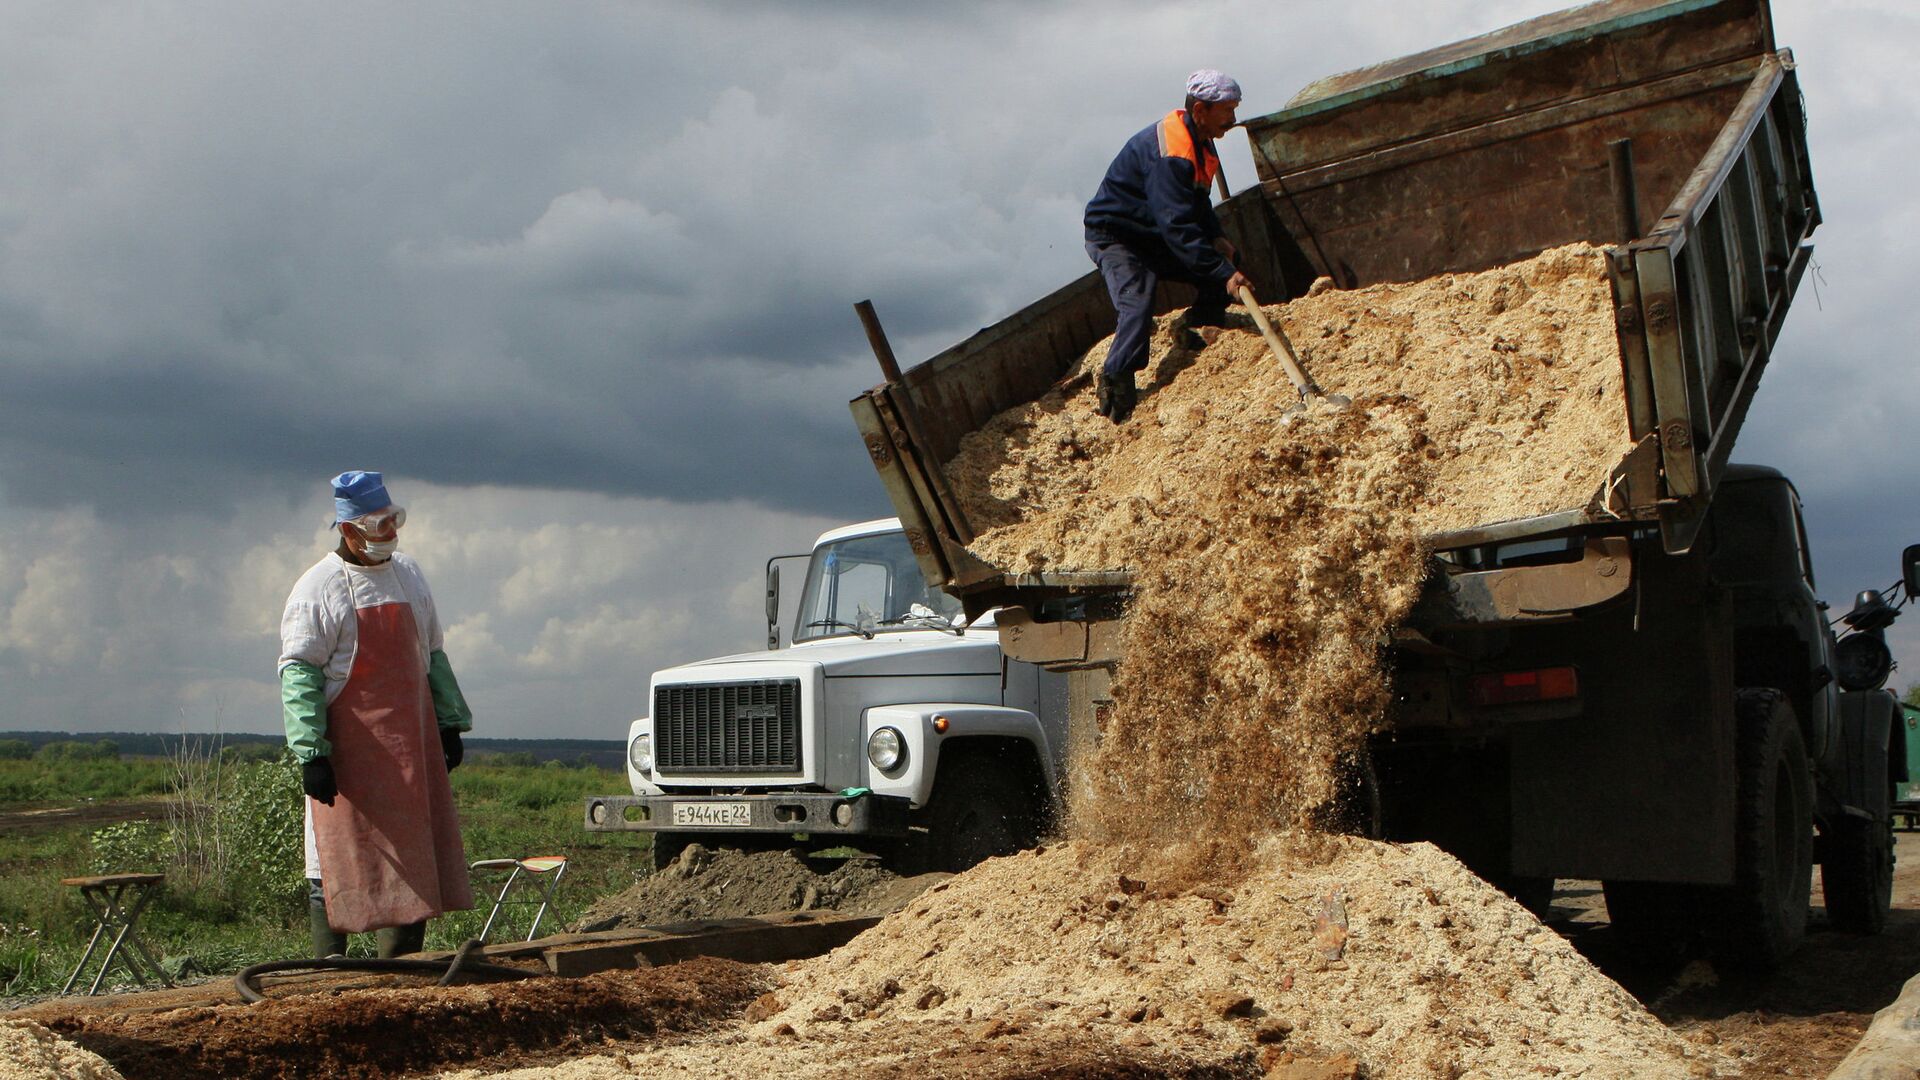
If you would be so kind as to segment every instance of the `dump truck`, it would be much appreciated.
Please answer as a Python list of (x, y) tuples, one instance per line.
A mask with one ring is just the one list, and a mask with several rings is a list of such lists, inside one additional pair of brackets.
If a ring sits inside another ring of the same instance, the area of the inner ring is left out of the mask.
[[(828, 530), (806, 555), (769, 558), (766, 577), (767, 648), (654, 671), (649, 681), (650, 712), (628, 726), (627, 772), (631, 794), (587, 797), (583, 824), (588, 831), (650, 832), (652, 865), (660, 870), (690, 844), (749, 850), (855, 847), (883, 856), (896, 869), (956, 871), (1032, 842), (1056, 801), (1065, 751), (1065, 676), (1004, 656), (992, 612), (965, 617), (958, 600), (928, 585), (898, 520), (880, 519)], [(783, 633), (780, 563), (787, 559), (807, 559), (794, 624)]]
[[(1731, 958), (1765, 967), (1786, 955), (1805, 932), (1813, 861), (1823, 864), (1828, 911), (1836, 925), (1868, 932), (1884, 920), (1891, 873), (1890, 785), (1904, 770), (1904, 732), (1892, 697), (1872, 681), (1843, 681), (1843, 657), (1816, 588), (1797, 489), (1776, 470), (1731, 464), (1732, 449), (1811, 256), (1810, 236), (1820, 222), (1793, 55), (1776, 46), (1766, 0), (1608, 0), (1313, 83), (1281, 110), (1245, 121), (1259, 182), (1218, 204), (1223, 226), (1268, 302), (1301, 296), (1318, 277), (1345, 289), (1495, 268), (1580, 240), (1603, 248), (1612, 295), (1630, 444), (1587, 502), (1521, 520), (1491, 521), (1427, 537), (1432, 569), (1412, 618), (1386, 643), (1396, 700), (1360, 769), (1370, 831), (1393, 840), (1430, 839), (1536, 905), (1559, 878), (1600, 879), (1616, 927), (1649, 943), (1700, 932)], [(925, 575), (974, 614), (994, 609), (1005, 653), (1067, 674), (1070, 746), (1091, 737), (1109, 700), (1130, 584), (1126, 567), (1018, 573), (986, 563), (967, 547), (975, 534), (944, 470), (965, 437), (1001, 411), (1040, 398), (1114, 326), (1100, 277), (1093, 272), (904, 372), (871, 322), (886, 381), (851, 401), (853, 418)], [(1162, 313), (1190, 302), (1191, 290), (1169, 283), (1155, 297)], [(1902, 562), (1906, 590), (1920, 586), (1912, 550)]]

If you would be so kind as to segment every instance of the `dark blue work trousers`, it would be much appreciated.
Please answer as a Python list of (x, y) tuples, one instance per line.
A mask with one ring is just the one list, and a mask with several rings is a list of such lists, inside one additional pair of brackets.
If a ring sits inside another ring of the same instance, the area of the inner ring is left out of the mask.
[(1199, 291), (1186, 319), (1189, 326), (1223, 326), (1228, 299), (1222, 280), (1195, 278), (1164, 244), (1118, 240), (1108, 236), (1089, 234), (1085, 250), (1101, 272), (1117, 314), (1115, 334), (1102, 372), (1109, 378), (1143, 369), (1148, 361), (1148, 346), (1152, 328), (1152, 301), (1160, 279), (1193, 284)]

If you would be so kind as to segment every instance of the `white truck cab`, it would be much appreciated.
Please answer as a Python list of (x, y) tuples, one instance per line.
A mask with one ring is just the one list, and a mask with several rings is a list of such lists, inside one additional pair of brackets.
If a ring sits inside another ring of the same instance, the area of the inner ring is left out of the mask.
[[(1058, 792), (1067, 746), (1065, 677), (1004, 657), (991, 611), (969, 626), (954, 598), (927, 586), (897, 518), (839, 527), (820, 536), (811, 553), (789, 647), (709, 659), (656, 672), (650, 681), (651, 714), (631, 723), (626, 766), (633, 795), (588, 798), (587, 830), (653, 832), (655, 866), (663, 865), (691, 840), (711, 845), (768, 846), (813, 842), (871, 848), (926, 869), (957, 869), (1034, 843)], [(769, 566), (769, 624), (778, 620), (778, 573)]]

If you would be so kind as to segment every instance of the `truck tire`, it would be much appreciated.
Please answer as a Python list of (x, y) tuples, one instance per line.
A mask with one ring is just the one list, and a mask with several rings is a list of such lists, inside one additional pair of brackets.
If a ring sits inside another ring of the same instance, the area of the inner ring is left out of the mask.
[(1864, 935), (1879, 934), (1885, 927), (1890, 909), (1894, 864), (1892, 818), (1881, 821), (1844, 817), (1835, 822), (1823, 840), (1824, 858), (1822, 870), (1823, 893), (1831, 926), (1844, 932)]
[(1037, 843), (1043, 814), (1042, 794), (1029, 763), (1001, 754), (961, 749), (943, 756), (937, 771), (933, 796), (923, 818), (928, 832), (921, 844), (921, 866), (930, 871), (961, 872), (985, 859), (1012, 854)]
[(1790, 702), (1782, 692), (1765, 687), (1737, 690), (1735, 711), (1737, 772), (1735, 838), (1735, 881), (1709, 919), (1716, 959), (1730, 967), (1762, 971), (1778, 967), (1803, 941), (1811, 899), (1812, 831), (1812, 781), (1806, 752)]

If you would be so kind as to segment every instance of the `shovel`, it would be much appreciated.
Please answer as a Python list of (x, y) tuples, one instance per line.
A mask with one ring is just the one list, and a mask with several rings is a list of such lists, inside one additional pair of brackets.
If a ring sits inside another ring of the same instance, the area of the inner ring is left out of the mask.
[(1347, 396), (1325, 393), (1301, 367), (1290, 343), (1283, 333), (1272, 325), (1248, 288), (1239, 289), (1239, 298), (1250, 314), (1300, 395), (1300, 403), (1285, 411), (1289, 415), (1304, 413), (1316, 398), (1336, 411), (1343, 411), (1351, 407), (1351, 401)]

